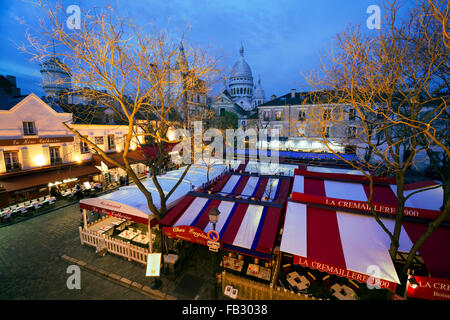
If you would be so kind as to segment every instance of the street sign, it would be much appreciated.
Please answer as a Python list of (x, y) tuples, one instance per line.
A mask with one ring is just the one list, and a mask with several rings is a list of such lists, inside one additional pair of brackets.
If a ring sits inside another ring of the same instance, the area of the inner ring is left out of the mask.
[(148, 256), (147, 265), (146, 276), (151, 277), (156, 277), (160, 276), (161, 255), (161, 254), (162, 253), (149, 253)]
[(209, 250), (213, 252), (218, 252), (218, 247), (209, 247)]
[(210, 251), (217, 252), (220, 247), (220, 242), (216, 241), (207, 241), (207, 245), (208, 245)]
[(219, 239), (219, 234), (218, 232), (214, 230), (210, 230), (207, 235), (208, 235), (208, 238), (212, 241), (218, 241)]

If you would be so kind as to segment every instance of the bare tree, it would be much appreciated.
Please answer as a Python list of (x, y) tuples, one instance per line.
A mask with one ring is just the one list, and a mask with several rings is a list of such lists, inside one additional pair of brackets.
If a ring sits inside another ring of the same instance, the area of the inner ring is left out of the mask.
[[(63, 95), (67, 97), (80, 96), (112, 111), (115, 117), (127, 124), (128, 131), (124, 138), (124, 148), (121, 156), (123, 163), (115, 160), (98, 145), (81, 134), (68, 123), (63, 124), (81, 140), (105, 160), (122, 169), (129, 175), (141, 192), (145, 195), (149, 209), (157, 219), (161, 219), (167, 212), (167, 201), (183, 179), (189, 169), (189, 163), (176, 185), (166, 195), (157, 177), (157, 168), (161, 167), (166, 158), (166, 144), (175, 142), (168, 139), (167, 134), (170, 128), (183, 128), (192, 120), (190, 116), (190, 107), (186, 100), (187, 93), (198, 90), (201, 82), (203, 93), (207, 92), (211, 83), (215, 80), (217, 59), (209, 56), (205, 51), (198, 48), (183, 48), (178, 38), (172, 41), (167, 30), (154, 28), (148, 32), (134, 23), (130, 18), (123, 17), (109, 6), (105, 8), (94, 8), (87, 12), (83, 12), (80, 29), (67, 29), (66, 24), (67, 16), (61, 4), (54, 6), (45, 1), (39, 1), (36, 6), (45, 13), (38, 30), (26, 33), (30, 43), (22, 48), (31, 54), (34, 60), (41, 61), (53, 58), (60, 68), (70, 74), (70, 78), (63, 78), (55, 85), (64, 85), (67, 89)], [(156, 205), (153, 197), (130, 167), (129, 152), (131, 143), (153, 145), (157, 158), (147, 159), (151, 169), (151, 177), (159, 194), (160, 206)], [(55, 47), (61, 59), (54, 59)], [(76, 105), (68, 106), (73, 108), (74, 114), (78, 111)]]
[[(410, 11), (405, 20), (399, 19), (401, 1), (385, 1), (383, 8), (386, 13), (379, 34), (374, 37), (365, 36), (358, 27), (351, 28), (337, 36), (328, 56), (323, 59), (317, 73), (313, 73), (307, 78), (316, 91), (316, 107), (312, 114), (307, 138), (323, 143), (327, 148), (341, 159), (360, 171), (368, 178), (370, 185), (369, 206), (371, 206), (373, 190), (373, 178), (369, 171), (393, 175), (397, 183), (397, 210), (393, 232), (387, 229), (372, 207), (372, 212), (383, 230), (388, 234), (391, 240), (390, 255), (395, 262), (397, 253), (405, 203), (415, 192), (405, 196), (404, 189), (407, 170), (419, 161), (418, 154), (439, 149), (449, 156), (448, 139), (449, 141), (447, 104), (449, 100), (449, 81), (448, 66), (449, 48), (444, 44), (445, 37), (439, 24), (439, 20), (432, 16), (432, 7), (425, 1), (421, 1)], [(408, 255), (407, 261), (399, 274), (403, 279), (417, 252), (426, 240), (442, 222), (450, 216), (450, 204), (447, 197), (444, 201), (441, 214), (436, 219), (429, 223), (427, 229), (414, 244)], [(337, 144), (350, 142), (360, 147), (364, 166), (346, 160), (336, 149)], [(348, 122), (347, 114), (349, 109), (355, 110), (355, 123)], [(448, 184), (448, 179), (442, 182)]]

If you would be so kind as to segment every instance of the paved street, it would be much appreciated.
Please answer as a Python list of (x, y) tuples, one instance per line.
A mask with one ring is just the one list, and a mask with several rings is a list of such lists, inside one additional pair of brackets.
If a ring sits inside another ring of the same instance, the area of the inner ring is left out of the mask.
[[(145, 266), (110, 254), (103, 257), (98, 256), (95, 252), (95, 248), (81, 245), (78, 232), (79, 220), (79, 212), (78, 203), (34, 218), (5, 227), (0, 228), (0, 299), (151, 299), (134, 290), (128, 289), (88, 271), (81, 269), (81, 290), (69, 290), (66, 285), (67, 278), (71, 275), (66, 273), (69, 263), (60, 258), (64, 254), (121, 276), (148, 286), (152, 284), (151, 280), (145, 277)], [(162, 284), (161, 291), (183, 299), (208, 299), (212, 298), (213, 278), (211, 274), (213, 259), (206, 246), (195, 245), (191, 249), (191, 254), (189, 260), (185, 261), (177, 273), (161, 274)]]
[(79, 217), (78, 205), (76, 204), (35, 218), (9, 226), (0, 229), (0, 299), (150, 299), (148, 297), (97, 276), (87, 271), (81, 270), (81, 290), (69, 290), (66, 285), (67, 278), (71, 275), (65, 273), (69, 264), (61, 259), (61, 255), (68, 252), (72, 252), (74, 248), (80, 253), (95, 254), (93, 248), (81, 247), (78, 233)]

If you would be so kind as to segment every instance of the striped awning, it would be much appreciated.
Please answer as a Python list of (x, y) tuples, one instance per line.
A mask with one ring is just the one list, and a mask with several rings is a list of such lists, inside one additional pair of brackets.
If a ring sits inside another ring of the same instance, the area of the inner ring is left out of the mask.
[(286, 201), (289, 195), (289, 191), (291, 182), (291, 178), (265, 177), (250, 175), (230, 174), (222, 184), (213, 190), (220, 195), (231, 195), (240, 196), (246, 198), (250, 198), (254, 197), (259, 198), (266, 198), (272, 200)]
[[(395, 268), (389, 253), (390, 239), (373, 217), (352, 213), (323, 209), (296, 202), (288, 202), (285, 219), (280, 251), (294, 255), (294, 263), (361, 282), (365, 283), (372, 277), (380, 280), (381, 287), (394, 290), (399, 281)], [(435, 277), (450, 278), (450, 227), (439, 227), (418, 251), (431, 275)], [(416, 222), (402, 221), (398, 251), (407, 253), (427, 228), (427, 224)], [(389, 231), (393, 232), (395, 225), (395, 219), (381, 218), (382, 222)]]
[[(383, 231), (372, 217), (317, 208), (300, 203), (289, 202), (287, 208), (280, 251), (294, 255), (294, 263), (307, 267), (344, 277), (364, 283), (368, 282), (371, 276), (379, 280), (379, 285), (383, 288), (394, 290), (399, 281), (395, 268), (389, 253), (390, 241), (388, 235)], [(413, 245), (402, 229), (400, 241), (400, 250), (406, 250)]]
[[(370, 212), (370, 208), (367, 203), (370, 193), (370, 187), (364, 177), (346, 174), (337, 174), (310, 172), (301, 170), (297, 170), (294, 179), (292, 191), (292, 199), (303, 202), (312, 203), (334, 207)], [(440, 209), (443, 197), (443, 190), (436, 181), (430, 181), (419, 184), (410, 185), (405, 185), (405, 197), (418, 190), (436, 186), (436, 188), (423, 191), (415, 194), (408, 198), (405, 204), (404, 215), (417, 218), (434, 219), (441, 214)], [(374, 178), (375, 182), (373, 187), (372, 204), (377, 212), (388, 215), (395, 215), (397, 206), (397, 187), (392, 180), (379, 180), (379, 178)]]
[[(214, 229), (219, 233), (219, 238), (224, 248), (263, 258), (269, 259), (271, 254), (279, 227), (282, 208), (273, 206), (213, 199), (206, 197), (199, 197), (188, 195), (181, 200), (180, 203), (167, 213), (160, 223), (164, 226), (165, 235), (177, 237), (176, 230), (192, 230), (192, 234), (201, 234), (200, 238), (214, 228), (209, 221), (208, 214), (212, 207), (216, 207), (220, 212), (219, 220)], [(193, 242), (197, 242), (205, 244), (205, 242), (192, 239)], [(191, 240), (184, 234), (182, 239)]]

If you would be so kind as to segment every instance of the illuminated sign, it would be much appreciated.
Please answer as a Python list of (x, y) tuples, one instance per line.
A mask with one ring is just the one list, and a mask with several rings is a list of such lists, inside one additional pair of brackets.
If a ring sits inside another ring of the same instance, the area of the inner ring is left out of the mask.
[(151, 253), (149, 254), (148, 255), (147, 263), (146, 276), (149, 277), (156, 277), (160, 276), (161, 255), (161, 253)]

